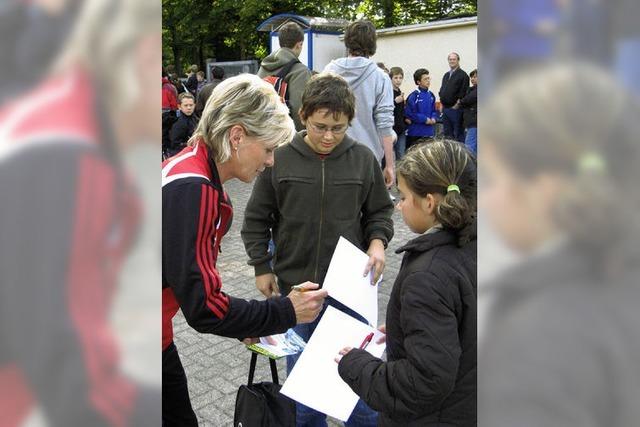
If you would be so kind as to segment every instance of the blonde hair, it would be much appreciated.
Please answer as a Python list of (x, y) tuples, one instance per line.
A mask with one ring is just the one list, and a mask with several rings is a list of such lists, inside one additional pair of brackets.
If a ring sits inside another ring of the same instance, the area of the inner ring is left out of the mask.
[(109, 106), (118, 109), (126, 109), (144, 95), (136, 79), (122, 77), (137, 74), (136, 50), (143, 37), (159, 35), (162, 17), (160, 4), (153, 0), (118, 1), (112, 0), (85, 0), (80, 8), (72, 30), (59, 58), (53, 63), (52, 72), (65, 72), (70, 67), (79, 65), (85, 67), (94, 77)]
[(198, 125), (188, 144), (192, 145), (201, 140), (209, 148), (215, 160), (220, 163), (227, 161), (231, 156), (231, 148), (229, 138), (229, 131), (235, 124), (243, 127), (247, 135), (265, 142), (271, 142), (278, 146), (290, 142), (295, 134), (295, 128), (287, 107), (280, 100), (272, 85), (253, 74), (242, 74), (223, 81), (216, 86), (207, 102)]
[[(445, 140), (437, 140), (432, 142), (422, 143), (412, 147), (398, 163), (396, 167), (398, 176), (403, 177), (409, 189), (418, 196), (424, 197), (428, 194), (441, 194), (445, 197), (438, 205), (435, 212), (436, 220), (446, 228), (459, 231), (476, 220), (476, 189), (477, 185), (475, 161), (466, 148), (458, 142)], [(450, 185), (457, 185), (460, 191), (446, 191)]]

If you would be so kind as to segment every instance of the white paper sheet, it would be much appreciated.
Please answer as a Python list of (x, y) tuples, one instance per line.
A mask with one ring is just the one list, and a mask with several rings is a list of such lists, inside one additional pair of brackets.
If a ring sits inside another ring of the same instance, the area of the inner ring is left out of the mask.
[(305, 405), (343, 421), (348, 420), (359, 398), (341, 378), (338, 373), (338, 365), (334, 360), (340, 350), (347, 346), (358, 348), (364, 339), (370, 332), (374, 332), (374, 337), (365, 350), (377, 357), (381, 357), (387, 344), (376, 344), (377, 339), (383, 334), (373, 328), (334, 308), (329, 306), (293, 369), (282, 387), (281, 392), (291, 398)]
[(322, 287), (327, 290), (330, 296), (366, 318), (370, 325), (376, 327), (378, 326), (378, 285), (371, 286), (372, 269), (369, 275), (362, 277), (369, 258), (367, 254), (363, 252), (343, 237), (340, 237), (332, 258)]

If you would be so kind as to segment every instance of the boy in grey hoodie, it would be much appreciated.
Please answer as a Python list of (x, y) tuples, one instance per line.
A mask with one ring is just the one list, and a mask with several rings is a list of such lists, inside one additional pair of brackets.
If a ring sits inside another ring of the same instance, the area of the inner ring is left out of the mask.
[(377, 65), (373, 60), (368, 58), (376, 52), (376, 32), (375, 27), (369, 20), (360, 20), (350, 24), (345, 31), (345, 45), (348, 51), (348, 57), (335, 59), (325, 67), (324, 71), (333, 72), (343, 77), (349, 84), (356, 98), (356, 115), (347, 132), (350, 137), (367, 146), (374, 154), (380, 164), (385, 159), (384, 177), (387, 188), (394, 184), (395, 180), (393, 146), (396, 136), (393, 130), (394, 120), (393, 91), (390, 78)]

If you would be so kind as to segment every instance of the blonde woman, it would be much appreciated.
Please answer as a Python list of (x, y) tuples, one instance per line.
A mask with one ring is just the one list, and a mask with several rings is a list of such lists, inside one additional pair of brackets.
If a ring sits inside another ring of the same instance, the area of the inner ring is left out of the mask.
[[(214, 89), (188, 147), (163, 163), (162, 177), (163, 213), (162, 239), (163, 243), (163, 426), (195, 426), (197, 421), (189, 400), (186, 378), (173, 340), (172, 319), (180, 307), (190, 326), (200, 332), (243, 339), (283, 332), (299, 323), (314, 321), (322, 306), (327, 291), (292, 292), (286, 297), (276, 297), (261, 301), (248, 301), (230, 296), (222, 291), (220, 275), (216, 269), (216, 260), (221, 241), (231, 221), (232, 207), (223, 189), (224, 182), (235, 178), (248, 183), (274, 162), (273, 153), (276, 147), (292, 139), (295, 129), (286, 107), (279, 99), (273, 87), (254, 75), (245, 74), (223, 81)], [(302, 286), (308, 289), (317, 289), (318, 285), (307, 282)]]

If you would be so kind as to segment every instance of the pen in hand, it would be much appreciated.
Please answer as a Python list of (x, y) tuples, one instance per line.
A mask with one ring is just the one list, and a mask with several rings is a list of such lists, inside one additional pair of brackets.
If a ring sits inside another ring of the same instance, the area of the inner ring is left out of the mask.
[(372, 332), (365, 337), (359, 348), (360, 349), (365, 350), (368, 345), (371, 341), (374, 335), (374, 333)]
[[(343, 356), (345, 355), (352, 350), (352, 347), (344, 347), (334, 359), (335, 363), (339, 363)], [(372, 340), (374, 333), (370, 332), (364, 339), (359, 347), (359, 349), (360, 349), (364, 350)]]
[(301, 284), (299, 285), (292, 286), (292, 288), (294, 291), (301, 292), (305, 292), (309, 289), (306, 288)]

